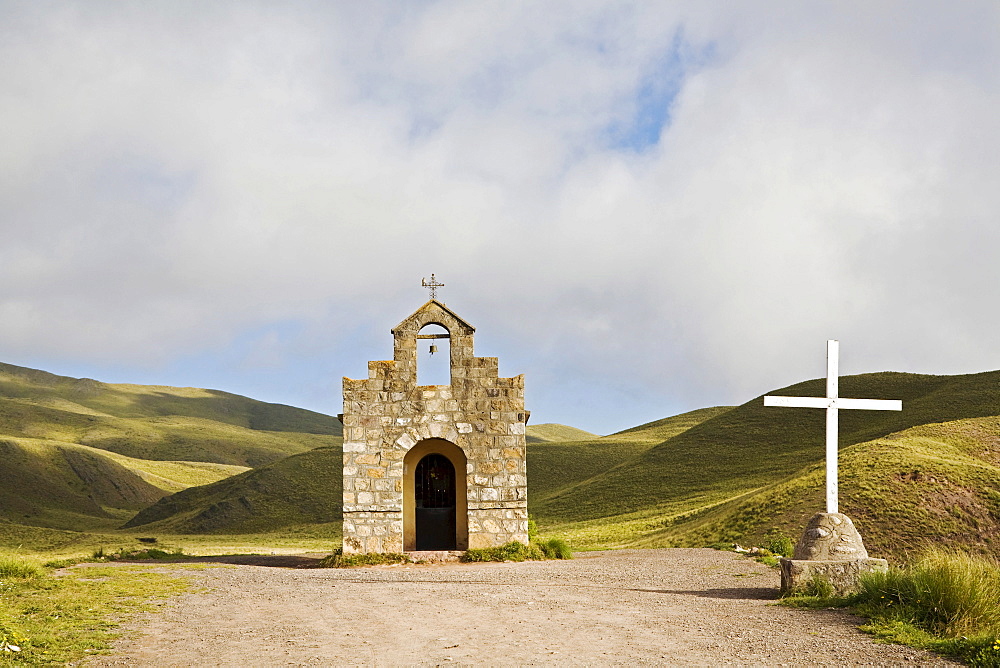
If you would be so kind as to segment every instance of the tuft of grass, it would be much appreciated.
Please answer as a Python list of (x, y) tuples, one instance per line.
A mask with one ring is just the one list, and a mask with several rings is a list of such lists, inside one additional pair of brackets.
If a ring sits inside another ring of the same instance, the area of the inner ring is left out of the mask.
[(520, 562), (527, 560), (544, 560), (545, 556), (540, 547), (534, 544), (528, 545), (515, 540), (499, 546), (487, 548), (473, 548), (466, 551), (461, 557), (462, 562), (501, 562), (505, 561)]
[(407, 555), (400, 553), (373, 553), (344, 555), (342, 549), (337, 549), (330, 555), (322, 560), (316, 567), (321, 568), (344, 568), (379, 565), (387, 565), (413, 562)]
[(43, 571), (40, 567), (21, 558), (8, 556), (0, 556), (0, 580), (5, 579), (32, 579), (42, 577)]
[(822, 608), (851, 606), (858, 614), (869, 618), (869, 623), (859, 628), (881, 640), (929, 650), (960, 659), (973, 666), (1000, 667), (1000, 563), (993, 558), (940, 550), (930, 550), (909, 566), (890, 568), (887, 572), (862, 574), (860, 592), (846, 598), (832, 597), (821, 586), (783, 599), (784, 604), (799, 607)]
[(573, 559), (573, 554), (569, 545), (565, 540), (558, 538), (554, 538), (544, 541), (534, 541), (543, 554), (546, 559)]
[(936, 635), (948, 638), (1000, 635), (1000, 563), (991, 558), (933, 549), (909, 567), (891, 568), (888, 572), (867, 574), (862, 579), (862, 587), (857, 599), (859, 610), (875, 619), (905, 622)]

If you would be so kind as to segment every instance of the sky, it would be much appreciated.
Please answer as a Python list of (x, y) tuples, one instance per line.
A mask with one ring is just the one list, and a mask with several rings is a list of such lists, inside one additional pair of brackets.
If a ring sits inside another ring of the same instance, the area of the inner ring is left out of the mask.
[(392, 358), (391, 328), (427, 301), (420, 279), (438, 277), (441, 300), (476, 328), (476, 354), (499, 357), (501, 376), (524, 374), (532, 423), (558, 422), (604, 434), (704, 406), (739, 404), (779, 387), (825, 374), (825, 340), (840, 339), (842, 374), (892, 370), (950, 375), (1000, 369), (1000, 2), (650, 2), (461, 0), (432, 2), (0, 2), (0, 361), (103, 381), (213, 388), (332, 414), (342, 412), (341, 379), (367, 377), (367, 361)]

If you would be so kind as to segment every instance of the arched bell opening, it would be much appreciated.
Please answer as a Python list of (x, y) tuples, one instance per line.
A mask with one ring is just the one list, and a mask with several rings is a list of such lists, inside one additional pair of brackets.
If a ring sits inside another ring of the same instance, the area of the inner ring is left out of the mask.
[(451, 355), (450, 334), (448, 329), (437, 323), (430, 323), (421, 328), (417, 336), (417, 386), (451, 385)]
[(444, 439), (428, 439), (415, 445), (404, 457), (404, 551), (445, 550), (467, 550), (468, 546), (467, 459), (461, 448)]

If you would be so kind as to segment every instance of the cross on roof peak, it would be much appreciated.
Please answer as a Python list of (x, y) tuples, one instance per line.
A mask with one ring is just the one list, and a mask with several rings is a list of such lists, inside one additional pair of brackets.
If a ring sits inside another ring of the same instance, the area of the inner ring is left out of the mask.
[(430, 292), (430, 300), (436, 300), (437, 296), (437, 289), (444, 286), (444, 284), (436, 281), (435, 274), (432, 273), (429, 281), (423, 277), (421, 283), (422, 287), (428, 288)]

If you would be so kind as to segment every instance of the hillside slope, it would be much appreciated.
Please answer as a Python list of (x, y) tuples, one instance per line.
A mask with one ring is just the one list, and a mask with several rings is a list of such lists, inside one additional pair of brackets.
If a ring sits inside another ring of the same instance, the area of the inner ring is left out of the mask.
[[(930, 545), (960, 545), (993, 555), (1000, 546), (1000, 417), (983, 417), (922, 425), (841, 449), (840, 459), (840, 507), (859, 526), (869, 550), (877, 555), (905, 556)], [(806, 467), (784, 480), (722, 504), (653, 525), (631, 544), (643, 547), (701, 545), (711, 542), (755, 542), (775, 533), (798, 537), (807, 518), (824, 506), (824, 468), (820, 463)]]
[(172, 493), (193, 485), (205, 484), (244, 471), (245, 467), (196, 462), (149, 462), (85, 446), (38, 439), (0, 438), (0, 518), (23, 524), (54, 528), (90, 529), (113, 528), (137, 511)]
[(143, 531), (180, 534), (221, 533), (227, 534), (272, 531), (293, 525), (328, 523), (340, 520), (342, 496), (342, 449), (338, 446), (317, 448), (207, 485), (189, 488), (165, 498), (138, 513), (123, 528), (141, 527)]
[[(659, 512), (670, 515), (717, 503), (780, 480), (823, 458), (824, 411), (811, 409), (765, 408), (761, 397), (705, 421), (653, 447), (634, 460), (546, 498), (533, 509), (540, 517), (552, 523), (607, 517), (657, 508)], [(841, 448), (925, 423), (996, 415), (1000, 410), (1000, 372), (955, 376), (932, 376), (889, 372), (841, 377), (841, 396), (903, 400), (903, 412), (861, 411), (841, 411), (840, 426)], [(776, 390), (770, 394), (800, 396), (823, 396), (826, 381), (818, 379)]]
[(0, 363), (0, 436), (31, 438), (85, 445), (143, 459), (201, 461), (252, 467), (321, 445), (329, 445), (342, 434), (342, 427), (335, 418), (302, 409), (257, 401), (249, 398), (213, 390), (151, 386), (105, 384), (94, 380), (70, 378)]
[(138, 511), (166, 495), (194, 485), (201, 485), (320, 446), (340, 446), (341, 424), (332, 417), (284, 405), (271, 404), (223, 392), (191, 388), (104, 384), (90, 379), (71, 378), (0, 363), (0, 518), (29, 525), (68, 529), (116, 527)]
[(526, 439), (527, 443), (548, 442), (576, 441), (599, 438), (599, 436), (578, 428), (572, 427), (565, 425), (553, 423), (543, 423), (545, 424), (531, 425), (526, 426)]

